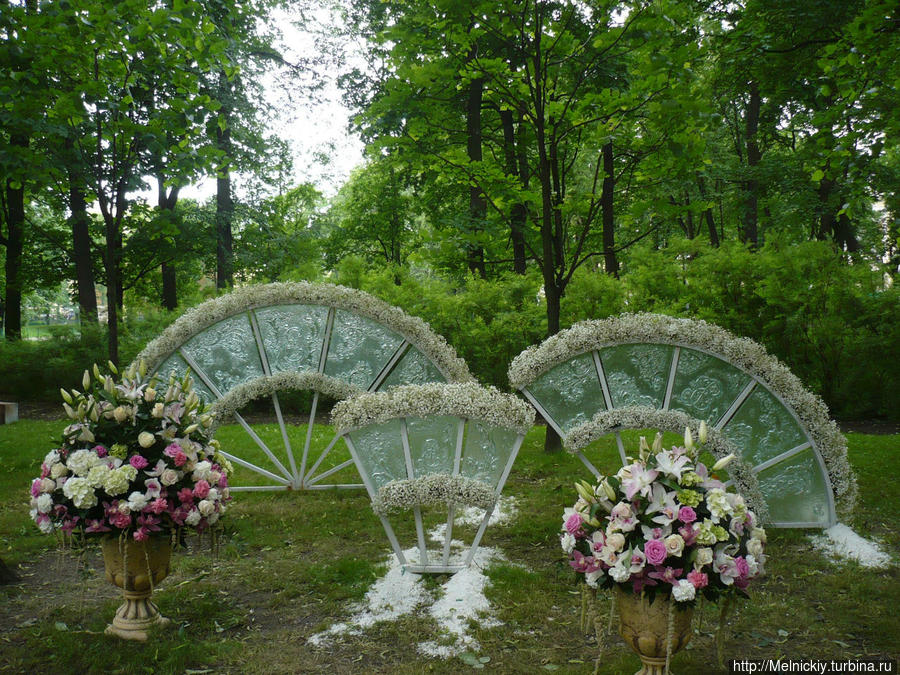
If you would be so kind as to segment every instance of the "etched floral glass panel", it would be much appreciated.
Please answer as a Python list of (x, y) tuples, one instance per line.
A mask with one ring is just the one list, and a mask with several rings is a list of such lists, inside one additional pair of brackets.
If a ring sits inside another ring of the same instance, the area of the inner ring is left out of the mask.
[(460, 473), (464, 476), (482, 481), (492, 486), (497, 486), (513, 448), (518, 435), (515, 431), (510, 430), (485, 424), (475, 420), (468, 420)]
[[(160, 380), (167, 381), (170, 373), (174, 372), (177, 378), (181, 379), (189, 367), (186, 361), (176, 352), (165, 359), (155, 371)], [(193, 387), (197, 394), (203, 399), (205, 403), (210, 404), (215, 401), (215, 397), (198, 376), (192, 372)]]
[(327, 375), (346, 381), (364, 390), (369, 387), (393, 355), (403, 340), (401, 336), (387, 328), (368, 319), (343, 310), (336, 310), (325, 369)]
[(373, 425), (351, 432), (350, 437), (360, 462), (362, 470), (369, 476), (376, 491), (384, 485), (393, 480), (402, 480), (408, 478), (400, 428), (400, 420), (394, 419), (378, 425)]
[(606, 409), (602, 391), (592, 353), (588, 352), (575, 357), (549, 370), (527, 387), (528, 390), (562, 430), (567, 433), (577, 426), (590, 420), (596, 412)]
[(627, 344), (603, 348), (599, 352), (614, 408), (638, 406), (661, 408), (664, 400), (674, 348), (668, 345), (636, 344)]
[(407, 432), (415, 479), (433, 473), (452, 473), (453, 469), (459, 422), (459, 418), (448, 416), (436, 416), (425, 418), (406, 418)]
[(271, 373), (317, 371), (326, 329), (328, 308), (323, 306), (297, 305), (276, 305), (255, 310), (256, 317)]
[(682, 411), (699, 420), (706, 421), (713, 426), (725, 413), (751, 380), (749, 376), (730, 364), (714, 356), (698, 351), (686, 348), (681, 348), (670, 403), (670, 409)]
[(186, 342), (182, 350), (189, 354), (221, 393), (225, 393), (240, 384), (263, 374), (258, 348), (247, 314), (240, 314), (225, 319), (211, 326)]
[(790, 412), (769, 391), (758, 385), (742, 404), (735, 414), (722, 430), (725, 436), (741, 450), (743, 459), (752, 466), (756, 466), (806, 442), (806, 436)]
[(778, 524), (811, 523), (829, 526), (829, 513), (828, 494), (830, 489), (811, 447), (757, 474), (760, 490), (768, 506), (771, 520)]
[(417, 349), (411, 346), (378, 388), (382, 390), (392, 386), (410, 384), (422, 384), (432, 382), (442, 383), (446, 380), (435, 365)]

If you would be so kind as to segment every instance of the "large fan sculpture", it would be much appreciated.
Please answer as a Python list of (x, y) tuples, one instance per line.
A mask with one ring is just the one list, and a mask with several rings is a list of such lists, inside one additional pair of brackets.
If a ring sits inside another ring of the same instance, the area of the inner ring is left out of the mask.
[(710, 447), (718, 456), (734, 452), (742, 459), (731, 467), (731, 478), (750, 501), (768, 510), (770, 526), (828, 528), (837, 522), (837, 513), (850, 511), (856, 496), (856, 484), (846, 458), (846, 443), (820, 399), (807, 391), (792, 373), (754, 341), (738, 338), (707, 322), (645, 314), (579, 323), (518, 355), (509, 368), (509, 381), (531, 401), (550, 426), (562, 436), (565, 447), (578, 455), (594, 475), (600, 472), (582, 451), (600, 436), (614, 433), (623, 464), (626, 460), (620, 429), (650, 428), (681, 431), (687, 426), (696, 429), (702, 420), (710, 426)]
[[(362, 488), (362, 483), (329, 483), (337, 473), (353, 464), (351, 458), (323, 470), (323, 462), (336, 445), (340, 435), (334, 435), (324, 449), (315, 448), (312, 439), (321, 396), (338, 401), (359, 393), (383, 389), (395, 385), (432, 382), (467, 382), (473, 380), (465, 364), (446, 343), (421, 320), (362, 292), (335, 285), (299, 283), (248, 286), (204, 303), (184, 314), (138, 355), (137, 361), (144, 360), (152, 373), (182, 375), (189, 367), (194, 376), (196, 389), (212, 406), (219, 422), (233, 416), (262, 452), (234, 449), (225, 456), (255, 474), (257, 485), (238, 485), (235, 490)], [(277, 394), (287, 390), (304, 390), (313, 392), (305, 443), (300, 454), (293, 449)], [(271, 448), (238, 411), (249, 402), (262, 397), (271, 397), (283, 446)]]

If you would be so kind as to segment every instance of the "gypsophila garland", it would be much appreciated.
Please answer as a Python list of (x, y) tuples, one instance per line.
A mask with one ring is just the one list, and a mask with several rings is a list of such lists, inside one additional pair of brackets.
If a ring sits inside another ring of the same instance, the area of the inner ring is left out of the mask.
[(462, 476), (443, 473), (432, 473), (416, 479), (394, 480), (381, 487), (376, 494), (372, 502), (373, 511), (379, 515), (386, 515), (418, 506), (431, 506), (440, 504), (473, 506), (488, 509), (492, 507), (498, 497), (497, 491), (485, 483)]
[(455, 416), (477, 420), (525, 434), (533, 424), (535, 413), (533, 408), (517, 397), (503, 393), (492, 387), (485, 388), (475, 384), (467, 383), (445, 384), (439, 382), (419, 385), (407, 385), (390, 388), (384, 392), (365, 393), (351, 399), (339, 402), (333, 409), (332, 420), (337, 433), (342, 434), (372, 424), (376, 424), (400, 417)]
[(525, 388), (547, 371), (577, 355), (612, 345), (638, 343), (676, 345), (695, 348), (716, 355), (757, 379), (795, 413), (824, 460), (840, 514), (848, 515), (855, 505), (858, 491), (856, 480), (848, 461), (846, 440), (830, 417), (827, 407), (820, 397), (808, 391), (791, 371), (760, 344), (747, 338), (739, 338), (726, 330), (702, 320), (671, 317), (657, 314), (625, 314), (605, 319), (580, 322), (519, 354), (510, 365), (508, 375), (511, 385), (517, 389)]
[[(699, 437), (701, 426), (705, 426), (705, 422), (696, 419), (681, 411), (663, 410), (639, 405), (597, 412), (592, 419), (572, 429), (562, 440), (564, 447), (570, 452), (574, 453), (600, 438), (619, 429), (644, 429), (651, 428), (678, 433), (689, 428), (694, 438)], [(768, 508), (759, 488), (758, 481), (750, 466), (740, 458), (740, 450), (720, 432), (708, 428), (705, 432), (705, 447), (718, 459), (731, 455), (736, 458), (729, 464), (729, 475), (761, 523), (768, 522)]]
[(337, 285), (296, 282), (245, 286), (203, 303), (189, 310), (146, 346), (136, 359), (135, 363), (145, 360), (152, 370), (190, 338), (210, 326), (228, 317), (259, 307), (297, 304), (320, 305), (350, 311), (370, 319), (397, 332), (432, 361), (449, 381), (469, 382), (474, 380), (465, 363), (442, 336), (438, 335), (420, 318), (408, 315), (402, 310), (364, 292)]
[(256, 378), (235, 387), (211, 406), (210, 412), (213, 416), (213, 432), (236, 412), (253, 400), (285, 390), (313, 390), (336, 400), (346, 399), (361, 393), (361, 389), (343, 381), (320, 373), (307, 371), (302, 373), (284, 372)]

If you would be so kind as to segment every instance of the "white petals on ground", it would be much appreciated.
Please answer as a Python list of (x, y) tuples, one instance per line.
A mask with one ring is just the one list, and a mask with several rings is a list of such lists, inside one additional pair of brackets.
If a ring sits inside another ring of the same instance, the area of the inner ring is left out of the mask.
[(864, 567), (875, 568), (884, 568), (892, 564), (891, 556), (880, 548), (878, 544), (859, 535), (846, 525), (840, 523), (824, 531), (822, 535), (815, 536), (810, 539), (815, 547), (831, 558), (837, 559), (854, 560)]
[[(394, 555), (389, 556), (387, 573), (376, 581), (366, 594), (364, 601), (354, 609), (354, 614), (345, 622), (335, 624), (325, 631), (311, 636), (308, 641), (315, 646), (325, 646), (340, 635), (358, 635), (365, 629), (380, 621), (394, 621), (404, 616), (416, 614), (432, 618), (438, 625), (437, 638), (418, 644), (418, 651), (427, 656), (447, 659), (468, 651), (477, 651), (481, 645), (468, 633), (472, 622), (484, 627), (499, 626), (500, 622), (491, 614), (492, 608), (484, 592), (490, 581), (483, 571), (493, 562), (505, 560), (501, 552), (495, 548), (479, 547), (470, 566), (452, 575), (434, 592), (427, 590), (421, 575), (403, 571)], [(509, 522), (516, 512), (515, 501), (513, 497), (503, 497), (489, 520), (490, 524), (504, 524)], [(453, 525), (479, 525), (486, 514), (484, 509), (468, 508), (461, 510)], [(454, 539), (451, 543), (450, 563), (461, 562), (469, 547)], [(418, 547), (403, 551), (408, 563), (418, 563), (419, 554)], [(428, 533), (430, 540), (443, 541), (444, 524)]]

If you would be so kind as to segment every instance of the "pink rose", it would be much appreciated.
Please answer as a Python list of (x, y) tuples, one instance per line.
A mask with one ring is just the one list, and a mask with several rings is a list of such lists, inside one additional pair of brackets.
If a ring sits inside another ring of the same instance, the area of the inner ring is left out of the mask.
[[(207, 497), (209, 493), (210, 489), (209, 483), (205, 480), (201, 479), (196, 484), (193, 490), (193, 496), (199, 499), (203, 499)], [(567, 530), (568, 528), (568, 521), (567, 523)]]
[(108, 452), (107, 448), (101, 445), (96, 445), (93, 449), (97, 454), (99, 458), (103, 458), (107, 456)]
[(653, 539), (646, 542), (644, 549), (645, 556), (648, 563), (654, 565), (659, 565), (664, 561), (667, 555), (666, 547), (663, 541), (658, 539)]
[(739, 573), (739, 577), (742, 579), (746, 579), (749, 578), (750, 571), (748, 562), (746, 560), (743, 556), (739, 556), (734, 559), (735, 564)]
[(149, 463), (147, 459), (140, 455), (135, 455), (130, 458), (129, 462), (133, 468), (140, 470), (147, 467)]
[(687, 576), (688, 582), (689, 580), (696, 589), (700, 589), (706, 587), (708, 584), (708, 578), (707, 574), (696, 570), (690, 572)]
[[(565, 530), (570, 534), (576, 537), (584, 536), (583, 529), (582, 531), (583, 520), (582, 516), (577, 512), (573, 512), (566, 520), (564, 524)], [(197, 485), (199, 487), (201, 483), (205, 483), (205, 481), (200, 480)], [(196, 493), (196, 487), (195, 489), (195, 495)]]
[(678, 519), (687, 524), (694, 522), (697, 518), (696, 513), (693, 508), (688, 506), (683, 506), (679, 511), (678, 515)]

